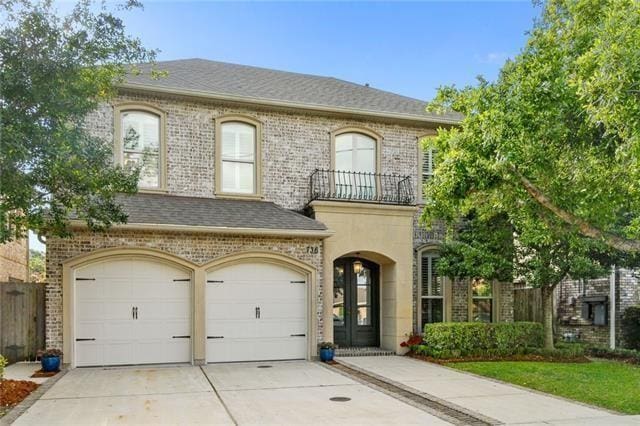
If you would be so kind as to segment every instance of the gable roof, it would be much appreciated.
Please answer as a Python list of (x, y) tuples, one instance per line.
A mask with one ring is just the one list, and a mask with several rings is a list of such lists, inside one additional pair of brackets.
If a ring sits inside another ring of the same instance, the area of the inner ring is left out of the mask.
[(288, 72), (201, 59), (178, 60), (157, 62), (156, 70), (168, 72), (168, 76), (155, 79), (150, 76), (151, 64), (143, 64), (138, 66), (142, 72), (137, 75), (129, 75), (121, 88), (150, 90), (167, 93), (206, 97), (230, 101), (343, 113), (437, 123), (456, 124), (462, 116), (456, 113), (432, 114), (425, 111), (426, 102), (335, 78)]

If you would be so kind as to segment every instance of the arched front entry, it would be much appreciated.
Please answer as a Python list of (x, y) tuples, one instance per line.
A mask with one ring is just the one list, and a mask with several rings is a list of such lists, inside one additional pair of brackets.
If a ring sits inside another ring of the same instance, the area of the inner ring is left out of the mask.
[(380, 270), (378, 264), (367, 260), (355, 257), (345, 257), (334, 260), (333, 279), (333, 312), (334, 342), (341, 347), (353, 347), (380, 346), (380, 311), (379, 294)]

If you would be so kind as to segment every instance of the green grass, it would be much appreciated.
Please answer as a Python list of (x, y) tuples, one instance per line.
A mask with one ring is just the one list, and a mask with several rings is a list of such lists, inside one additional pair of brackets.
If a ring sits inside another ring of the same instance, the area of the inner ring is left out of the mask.
[(449, 367), (497, 379), (541, 391), (628, 414), (640, 414), (640, 367), (611, 361), (596, 361), (589, 363), (514, 362), (505, 361), (503, 362), (475, 362), (449, 363)]

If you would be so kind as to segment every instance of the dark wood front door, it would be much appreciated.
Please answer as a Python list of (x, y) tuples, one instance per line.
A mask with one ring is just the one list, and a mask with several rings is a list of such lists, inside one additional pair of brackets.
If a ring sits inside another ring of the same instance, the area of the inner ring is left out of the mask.
[[(333, 313), (334, 335), (334, 343), (342, 347), (365, 346), (379, 346), (379, 268), (377, 264), (365, 260), (353, 258), (339, 258), (334, 263), (334, 284), (333, 288), (334, 296)], [(353, 271), (355, 262), (361, 262), (360, 272)]]

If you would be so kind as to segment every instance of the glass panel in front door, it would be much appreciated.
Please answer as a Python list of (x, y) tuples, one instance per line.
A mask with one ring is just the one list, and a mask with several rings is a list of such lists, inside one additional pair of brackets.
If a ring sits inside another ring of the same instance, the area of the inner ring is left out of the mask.
[(371, 314), (372, 297), (371, 278), (371, 270), (363, 266), (362, 271), (356, 275), (357, 293), (357, 325), (362, 326), (370, 326), (372, 321)]
[(343, 327), (345, 324), (345, 275), (344, 266), (334, 266), (334, 292), (333, 315), (333, 321), (334, 327)]

